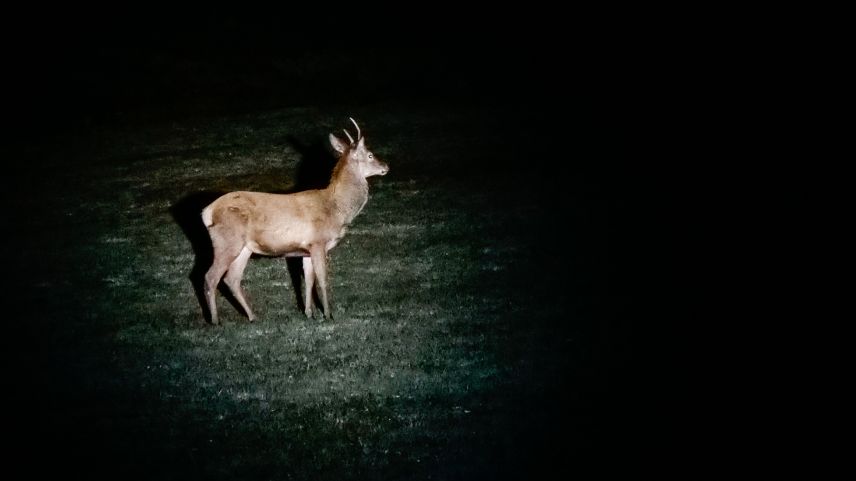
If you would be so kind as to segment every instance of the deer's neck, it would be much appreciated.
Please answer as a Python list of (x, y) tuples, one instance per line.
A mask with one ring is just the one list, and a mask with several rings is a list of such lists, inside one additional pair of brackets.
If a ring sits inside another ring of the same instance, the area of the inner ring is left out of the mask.
[(357, 170), (354, 166), (350, 165), (337, 166), (334, 172), (329, 185), (327, 189), (337, 212), (345, 225), (350, 224), (359, 213), (365, 205), (368, 199), (368, 182)]

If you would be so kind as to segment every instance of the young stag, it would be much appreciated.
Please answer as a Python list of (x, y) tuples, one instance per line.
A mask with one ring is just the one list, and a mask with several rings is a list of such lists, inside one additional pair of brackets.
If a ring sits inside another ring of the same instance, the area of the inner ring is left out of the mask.
[(211, 238), (215, 258), (204, 279), (204, 290), (212, 324), (218, 324), (215, 294), (221, 277), (252, 322), (255, 318), (241, 287), (242, 274), (252, 253), (273, 256), (303, 257), (305, 313), (309, 318), (314, 315), (313, 290), (316, 280), (324, 317), (332, 319), (327, 279), (327, 254), (345, 234), (346, 228), (362, 210), (368, 199), (368, 177), (387, 174), (389, 168), (369, 151), (355, 121), (350, 119), (358, 131), (356, 140), (345, 130), (349, 143), (330, 133), (329, 140), (339, 157), (327, 188), (310, 190), (289, 194), (276, 194), (240, 191), (228, 193), (220, 197), (203, 210), (202, 217)]

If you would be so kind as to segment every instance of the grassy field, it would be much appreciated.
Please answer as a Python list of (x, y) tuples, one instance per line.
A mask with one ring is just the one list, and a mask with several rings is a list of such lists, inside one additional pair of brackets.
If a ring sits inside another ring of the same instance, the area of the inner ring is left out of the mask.
[[(7, 301), (23, 314), (7, 319), (11, 373), (6, 384), (15, 403), (16, 458), (33, 475), (58, 467), (63, 473), (145, 479), (525, 479), (540, 467), (560, 476), (587, 471), (635, 470), (664, 444), (667, 422), (648, 410), (659, 396), (655, 382), (638, 378), (634, 362), (634, 298), (617, 264), (628, 255), (615, 253), (631, 196), (615, 197), (629, 182), (623, 170), (620, 134), (589, 125), (584, 111), (554, 131), (535, 119), (509, 121), (504, 112), (481, 108), (385, 104), (291, 109), (135, 125), (101, 126), (42, 145), (29, 144), (20, 150), (14, 181), (41, 194), (8, 198), (27, 248), (12, 251), (24, 290)], [(290, 191), (317, 183), (328, 175), (331, 158), (323, 144), (326, 133), (340, 130), (349, 115), (359, 119), (372, 150), (392, 167), (387, 177), (371, 179), (371, 199), (341, 244), (330, 253), (335, 322), (305, 318), (299, 307), (294, 277), (285, 259), (253, 258), (243, 281), (259, 321), (251, 324), (223, 295), (218, 297), (222, 327), (205, 323), (195, 284), (211, 253), (197, 213), (218, 194), (233, 190)]]

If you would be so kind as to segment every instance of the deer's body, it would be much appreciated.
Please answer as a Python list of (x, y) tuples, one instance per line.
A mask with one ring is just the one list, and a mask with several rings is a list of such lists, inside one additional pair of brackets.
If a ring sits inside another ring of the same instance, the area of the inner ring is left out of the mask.
[(271, 256), (303, 256), (305, 314), (312, 317), (314, 311), (313, 287), (316, 280), (325, 317), (332, 318), (327, 285), (327, 252), (335, 246), (345, 234), (347, 227), (364, 207), (368, 199), (368, 176), (385, 175), (389, 168), (377, 159), (365, 146), (363, 137), (348, 144), (330, 133), (330, 142), (340, 157), (327, 188), (311, 190), (290, 194), (275, 194), (239, 191), (223, 195), (203, 210), (202, 218), (210, 234), (214, 251), (214, 260), (205, 277), (205, 293), (212, 323), (218, 322), (215, 298), (216, 289), (221, 277), (252, 322), (255, 318), (245, 298), (240, 284), (246, 264), (253, 253)]
[(319, 243), (325, 245), (325, 251), (329, 251), (342, 237), (353, 218), (341, 212), (330, 188), (306, 191), (293, 194), (271, 194), (256, 192), (233, 192), (220, 197), (203, 211), (203, 219), (209, 228), (215, 224), (229, 223), (231, 228), (239, 226), (244, 243), (253, 253), (271, 256), (300, 256), (309, 255), (311, 246)]

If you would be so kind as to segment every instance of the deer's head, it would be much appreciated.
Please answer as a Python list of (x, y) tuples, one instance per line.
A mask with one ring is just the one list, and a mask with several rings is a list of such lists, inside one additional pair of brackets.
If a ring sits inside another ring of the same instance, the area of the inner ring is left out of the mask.
[(331, 133), (329, 139), (332, 147), (340, 155), (340, 162), (347, 162), (354, 166), (364, 178), (377, 175), (384, 175), (388, 172), (389, 168), (387, 164), (379, 160), (366, 146), (364, 137), (362, 137), (359, 127), (353, 118), (349, 118), (357, 130), (357, 138), (355, 141), (346, 129), (342, 129), (350, 142), (346, 142)]

